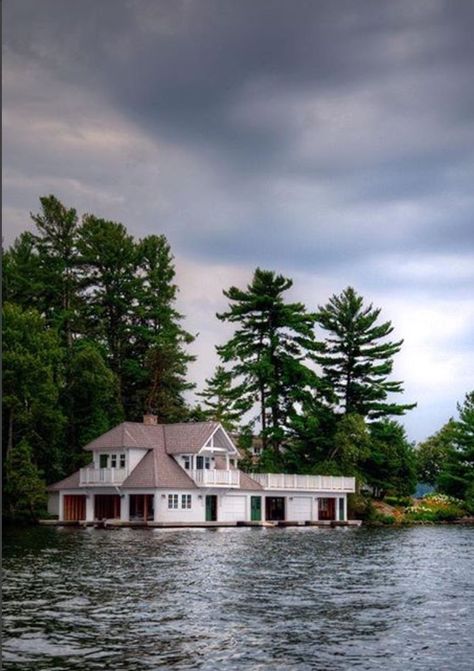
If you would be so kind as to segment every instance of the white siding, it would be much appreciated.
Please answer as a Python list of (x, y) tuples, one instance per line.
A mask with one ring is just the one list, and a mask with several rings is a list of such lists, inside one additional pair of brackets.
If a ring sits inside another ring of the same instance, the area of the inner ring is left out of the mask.
[[(160, 490), (155, 493), (155, 521), (171, 523), (174, 522), (182, 523), (191, 522), (200, 522), (205, 521), (205, 495), (197, 490), (170, 490)], [(168, 508), (168, 494), (178, 494), (178, 509), (172, 509)], [(182, 494), (191, 494), (191, 509), (181, 508), (182, 500)]]
[(59, 515), (59, 492), (48, 493), (48, 503), (47, 510), (48, 508), (48, 513), (52, 515)]
[(304, 497), (300, 496), (287, 497), (287, 513), (286, 518), (290, 521), (308, 521), (312, 520), (313, 497), (308, 496)]
[(243, 495), (226, 495), (221, 497), (220, 501), (220, 505), (218, 508), (218, 521), (242, 521), (247, 520), (247, 496)]

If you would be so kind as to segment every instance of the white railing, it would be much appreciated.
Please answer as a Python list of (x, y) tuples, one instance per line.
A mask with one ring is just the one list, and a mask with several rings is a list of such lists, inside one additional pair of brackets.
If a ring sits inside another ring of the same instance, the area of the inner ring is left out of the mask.
[(351, 477), (338, 476), (334, 476), (279, 474), (260, 474), (250, 473), (250, 477), (255, 480), (266, 489), (278, 489), (332, 491), (351, 492), (355, 492), (355, 478)]
[(88, 485), (121, 484), (127, 476), (127, 470), (124, 468), (96, 468), (88, 466), (80, 469), (80, 486)]
[(203, 469), (201, 470), (194, 470), (190, 472), (192, 479), (200, 486), (212, 486), (239, 487), (240, 483), (240, 472), (237, 470), (209, 469)]

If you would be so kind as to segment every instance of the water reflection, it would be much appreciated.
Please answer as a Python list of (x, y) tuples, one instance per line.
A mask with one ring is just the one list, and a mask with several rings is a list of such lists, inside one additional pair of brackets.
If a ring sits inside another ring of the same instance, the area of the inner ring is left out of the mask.
[(359, 669), (472, 670), (471, 632), (474, 624), (472, 568), (474, 529), (445, 526), (398, 529), (316, 529), (134, 530), (57, 529), (41, 528), (6, 532), (4, 558), (4, 669), (125, 670), (169, 669), (297, 671)]

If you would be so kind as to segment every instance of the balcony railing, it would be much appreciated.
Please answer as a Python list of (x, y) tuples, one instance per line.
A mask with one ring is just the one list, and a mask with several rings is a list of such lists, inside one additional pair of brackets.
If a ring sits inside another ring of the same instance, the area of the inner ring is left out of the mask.
[(240, 472), (237, 470), (211, 469), (203, 469), (201, 470), (194, 470), (190, 472), (192, 478), (198, 485), (204, 487), (208, 486), (225, 487), (239, 487), (240, 483)]
[(127, 470), (124, 468), (96, 468), (89, 466), (80, 469), (80, 486), (91, 485), (119, 485), (124, 481), (127, 476)]
[(278, 489), (331, 491), (350, 492), (355, 492), (355, 478), (351, 477), (335, 476), (320, 476), (284, 474), (256, 474), (253, 473), (249, 475), (266, 489)]

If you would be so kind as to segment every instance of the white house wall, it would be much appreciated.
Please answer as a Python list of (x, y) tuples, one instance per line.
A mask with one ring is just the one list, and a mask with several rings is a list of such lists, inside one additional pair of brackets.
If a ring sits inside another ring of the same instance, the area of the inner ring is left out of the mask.
[[(155, 521), (160, 522), (172, 523), (201, 522), (205, 520), (205, 495), (197, 490), (179, 490), (158, 490), (155, 494), (155, 505), (154, 509)], [(178, 494), (178, 503), (179, 507), (176, 509), (168, 509), (168, 494)], [(185, 509), (181, 508), (181, 499), (183, 494), (191, 494), (191, 509)]]

